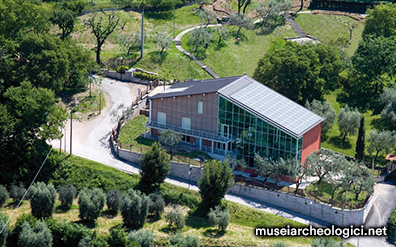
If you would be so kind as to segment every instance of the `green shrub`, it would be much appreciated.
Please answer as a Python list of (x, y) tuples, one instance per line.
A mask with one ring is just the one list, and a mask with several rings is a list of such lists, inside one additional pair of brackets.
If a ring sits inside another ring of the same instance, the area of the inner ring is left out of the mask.
[(18, 186), (14, 184), (11, 185), (10, 192), (9, 196), (14, 200), (14, 202), (20, 201), (25, 193), (26, 193), (26, 189), (25, 189), (23, 184), (21, 182)]
[(175, 204), (184, 205), (190, 208), (191, 209), (196, 209), (201, 202), (199, 192), (189, 190), (186, 188), (182, 188), (169, 184), (161, 184), (160, 194), (167, 204)]
[(388, 220), (387, 227), (388, 225), (388, 229), (387, 233), (388, 235), (389, 236), (393, 238), (396, 236), (396, 211), (392, 210), (392, 211)]
[(313, 247), (342, 247), (343, 245), (342, 241), (336, 241), (335, 239), (328, 237), (323, 237), (319, 238), (315, 238), (311, 245)]
[(47, 218), (51, 217), (53, 212), (55, 208), (55, 203), (57, 195), (56, 192), (55, 188), (53, 184), (50, 184), (46, 185), (45, 183), (41, 182), (37, 182), (32, 186), (30, 191), (29, 193), (31, 200), (31, 214), (37, 218)]
[(274, 243), (273, 243), (269, 246), (272, 247), (287, 247), (290, 245), (284, 242), (276, 242)]
[(183, 247), (199, 247), (200, 244), (199, 239), (198, 237), (189, 235), (184, 236), (180, 233), (177, 233), (170, 238), (170, 244), (174, 246)]
[(135, 227), (142, 227), (146, 220), (148, 213), (148, 209), (150, 201), (149, 197), (141, 193), (141, 192), (130, 189), (127, 193), (123, 194), (121, 212), (124, 224), (128, 226)]
[(127, 233), (120, 225), (112, 230), (110, 236), (108, 240), (109, 245), (113, 247), (123, 247), (126, 245), (127, 241)]
[(59, 200), (61, 201), (61, 205), (65, 207), (71, 207), (73, 203), (73, 201), (76, 196), (77, 191), (76, 189), (73, 185), (69, 184), (70, 185), (67, 185), (60, 187), (58, 191), (59, 193)]
[(91, 222), (96, 220), (99, 216), (100, 212), (103, 208), (105, 204), (105, 195), (101, 189), (97, 188), (91, 190), (89, 189), (84, 189), (80, 192), (79, 199), (78, 204), (79, 202), (79, 210), (80, 212), (79, 217), (83, 220), (91, 221)]
[(11, 234), (9, 236), (7, 240), (7, 247), (17, 247), (18, 245), (18, 241), (20, 233), (22, 230), (22, 225), (24, 222), (28, 222), (31, 225), (35, 225), (37, 221), (37, 218), (30, 214), (23, 214), (19, 216), (18, 217), (15, 224)]
[(18, 246), (29, 247), (51, 247), (52, 245), (52, 236), (50, 231), (44, 222), (40, 221), (38, 221), (32, 228), (28, 222), (26, 222), (22, 224), (22, 229), (19, 236), (18, 241)]
[(121, 194), (118, 189), (113, 189), (106, 193), (106, 203), (108, 208), (112, 213), (117, 214), (117, 213), (121, 206)]
[(59, 247), (63, 247), (78, 246), (79, 242), (86, 237), (91, 235), (91, 231), (86, 227), (84, 225), (70, 222), (62, 221), (58, 221), (54, 219), (50, 219), (46, 222), (49, 229), (51, 230), (53, 238), (53, 246)]
[(224, 231), (222, 232), (226, 231), (228, 225), (230, 221), (230, 215), (228, 209), (224, 208), (223, 210), (221, 206), (216, 206), (215, 209), (210, 209), (210, 213), (209, 211), (208, 216), (210, 222), (213, 226), (217, 226), (219, 230)]
[(141, 230), (129, 233), (128, 238), (129, 240), (137, 243), (141, 245), (141, 247), (154, 247), (154, 234), (149, 230), (145, 230), (141, 229)]
[(126, 70), (127, 71), (129, 69), (128, 66), (124, 65), (119, 65), (116, 70), (116, 72), (124, 74)]
[[(8, 224), (4, 229), (2, 233), (0, 235), (0, 246), (4, 246), (6, 243), (7, 238), (9, 234), (9, 229)], [(0, 213), (0, 229), (4, 226), (8, 219), (8, 216), (4, 215)]]
[(144, 72), (134, 72), (133, 75), (134, 77), (142, 79), (142, 80), (153, 81), (157, 79), (157, 75), (153, 74), (149, 74)]
[(149, 195), (150, 200), (149, 209), (149, 213), (153, 215), (155, 218), (159, 218), (160, 214), (164, 212), (165, 204), (165, 203), (161, 196), (157, 194), (153, 193)]
[(105, 237), (101, 235), (97, 235), (90, 243), (90, 247), (109, 247), (109, 244), (107, 242)]
[(174, 225), (177, 229), (181, 229), (184, 227), (185, 223), (185, 218), (184, 213), (180, 206), (176, 205), (178, 206), (173, 206), (171, 210), (166, 214), (166, 220), (171, 226)]
[(9, 198), (9, 194), (6, 188), (2, 185), (0, 185), (0, 207), (2, 207)]

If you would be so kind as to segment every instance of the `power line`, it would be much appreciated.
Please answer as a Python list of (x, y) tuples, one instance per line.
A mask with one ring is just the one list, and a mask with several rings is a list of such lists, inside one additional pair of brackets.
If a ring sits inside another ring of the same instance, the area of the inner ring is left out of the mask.
[(5, 224), (2, 228), (0, 232), (0, 234), (2, 233), (16, 211), (19, 207), (22, 202), (29, 191), (34, 182), (39, 174), (47, 159), (52, 150), (53, 147), (51, 145), (51, 148), (48, 153), (40, 168), (36, 174), (30, 185), (26, 191), (22, 198), (13, 212)]

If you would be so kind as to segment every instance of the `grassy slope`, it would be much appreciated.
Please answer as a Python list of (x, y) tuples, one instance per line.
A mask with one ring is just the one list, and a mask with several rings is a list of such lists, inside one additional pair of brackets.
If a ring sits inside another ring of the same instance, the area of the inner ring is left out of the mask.
[(272, 33), (265, 35), (257, 35), (255, 30), (241, 30), (242, 34), (241, 42), (237, 43), (234, 35), (237, 29), (236, 27), (227, 26), (229, 32), (227, 41), (219, 46), (217, 33), (213, 32), (212, 35), (213, 39), (207, 50), (199, 49), (198, 52), (192, 52), (196, 49), (188, 44), (188, 34), (183, 37), (182, 42), (183, 47), (187, 50), (194, 53), (204, 64), (208, 66), (221, 77), (238, 75), (242, 75), (246, 72), (248, 76), (252, 76), (259, 60), (263, 57), (272, 41), (276, 39), (295, 36), (295, 33), (287, 23), (286, 25), (276, 28)]
[[(286, 241), (292, 246), (309, 246), (313, 238), (309, 237), (287, 238), (256, 238), (253, 233), (253, 228), (258, 226), (262, 227), (281, 226), (290, 225), (298, 227), (304, 226), (302, 224), (280, 216), (271, 214), (232, 202), (227, 202), (229, 208), (231, 213), (231, 222), (226, 234), (222, 235), (213, 230), (206, 219), (192, 215), (188, 215), (183, 233), (199, 236), (202, 242), (210, 246), (253, 246), (267, 244), (278, 241)], [(89, 187), (98, 186), (101, 181), (114, 182), (116, 187), (123, 189), (129, 188), (133, 188), (138, 180), (138, 175), (131, 176), (125, 173), (99, 163), (75, 156), (70, 156), (66, 160), (70, 165), (70, 176), (68, 181), (57, 181), (63, 183), (72, 183), (81, 189), (84, 185)], [(115, 226), (122, 224), (122, 219), (120, 215), (114, 217), (110, 215), (104, 209), (97, 221), (96, 226), (90, 226), (92, 230), (96, 230), (100, 233), (105, 234), (109, 233), (109, 230)], [(164, 218), (159, 221), (146, 223), (144, 227), (154, 231), (157, 239), (167, 238), (168, 234), (173, 230), (168, 228)], [(198, 192), (192, 191), (169, 184), (165, 184), (163, 189), (167, 194), (174, 193), (173, 197), (180, 198), (181, 193), (190, 197), (196, 197), (198, 204), (200, 200)], [(79, 222), (78, 214), (79, 214), (77, 201), (76, 199), (70, 211), (64, 213), (60, 210), (56, 210), (53, 217), (56, 219), (63, 219), (74, 222)], [(30, 213), (30, 207), (29, 202), (25, 201), (12, 219), (11, 224), (14, 224), (18, 216), (24, 213)], [(0, 211), (10, 215), (14, 208), (10, 199)], [(108, 186), (104, 189), (109, 189), (113, 186)]]
[(350, 35), (349, 29), (354, 25), (358, 25), (353, 30), (353, 35), (349, 45), (344, 49), (348, 56), (352, 56), (357, 47), (362, 35), (364, 24), (351, 18), (345, 16), (329, 15), (299, 14), (295, 20), (297, 22), (307, 35), (310, 35), (317, 38), (327, 44), (334, 42), (338, 39), (348, 40)]

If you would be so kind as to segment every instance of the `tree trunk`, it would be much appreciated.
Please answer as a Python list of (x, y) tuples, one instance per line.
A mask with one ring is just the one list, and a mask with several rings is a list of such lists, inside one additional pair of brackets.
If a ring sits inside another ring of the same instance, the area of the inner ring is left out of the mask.
[(346, 137), (348, 133), (346, 132), (343, 136), (342, 141), (345, 142)]
[(65, 33), (66, 33), (65, 29), (62, 29), (62, 33), (61, 40), (63, 41), (65, 38)]
[(222, 39), (220, 35), (219, 34), (219, 39), (218, 44), (220, 44)]
[(358, 192), (356, 192), (355, 197), (356, 202), (358, 199), (358, 197), (360, 193), (360, 191)]
[(96, 55), (96, 61), (99, 66), (102, 66), (103, 64), (101, 61), (100, 56), (101, 48), (103, 44), (104, 43), (98, 42), (97, 46)]
[(163, 53), (164, 47), (162, 47), (160, 53), (160, 55)]
[(244, 15), (247, 7), (247, 4), (245, 4), (243, 9), (243, 13)]
[(239, 27), (239, 28), (236, 35), (237, 37), (238, 39), (239, 37), (240, 31), (242, 27)]
[(170, 152), (171, 158), (169, 159), (173, 160), (173, 149), (171, 145), (170, 148)]
[(318, 184), (319, 187), (322, 181), (322, 177), (321, 176), (317, 176), (319, 177)]
[(130, 55), (130, 51), (132, 47), (133, 46), (129, 46), (128, 48), (127, 55), (128, 57)]
[(304, 0), (301, 0), (301, 5), (299, 10), (297, 11), (301, 11), (303, 8), (304, 1), (303, 3)]

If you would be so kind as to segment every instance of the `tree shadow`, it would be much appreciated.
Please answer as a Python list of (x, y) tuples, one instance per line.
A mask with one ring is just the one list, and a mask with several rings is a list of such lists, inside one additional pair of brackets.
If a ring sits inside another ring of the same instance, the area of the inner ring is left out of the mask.
[(225, 235), (226, 231), (222, 231), (217, 229), (208, 229), (203, 232), (203, 234), (204, 236), (210, 238), (219, 238)]
[(56, 213), (64, 213), (68, 212), (71, 208), (71, 206), (67, 205), (60, 205), (56, 207), (55, 210)]
[(378, 119), (373, 119), (371, 123), (372, 127), (378, 130), (383, 130), (384, 128), (384, 121), (380, 118)]
[(215, 51), (219, 51), (220, 50), (224, 47), (227, 47), (227, 44), (223, 41), (219, 43), (216, 43), (216, 45), (214, 49)]
[(161, 65), (164, 61), (167, 56), (167, 51), (163, 51), (161, 55), (160, 51), (155, 51), (150, 53), (149, 52), (149, 57), (151, 62), (157, 64)]
[(168, 225), (166, 226), (165, 226), (159, 229), (159, 231), (170, 235), (174, 234), (180, 231), (180, 230), (173, 226)]
[(149, 19), (160, 20), (172, 20), (174, 16), (173, 11), (174, 10), (167, 10), (163, 11), (155, 11), (145, 12), (145, 17)]
[(329, 139), (329, 143), (330, 143), (339, 148), (344, 149), (350, 149), (352, 147), (351, 143), (346, 139), (344, 142), (340, 136), (334, 136)]
[(201, 60), (206, 59), (207, 55), (206, 54), (206, 48), (198, 48), (196, 52), (195, 50), (193, 53), (195, 57), (196, 55), (196, 57)]
[(273, 33), (273, 32), (277, 27), (284, 26), (286, 24), (286, 20), (282, 17), (277, 21), (272, 23), (270, 23), (262, 28), (258, 25), (260, 25), (259, 23), (255, 25), (258, 28), (260, 28), (259, 31), (256, 32), (257, 35), (267, 35)]
[(95, 229), (96, 227), (96, 223), (95, 221), (81, 220), (77, 220), (79, 221), (74, 221), (74, 223), (83, 225), (90, 229)]
[(110, 219), (115, 218), (118, 214), (118, 212), (116, 211), (111, 210), (107, 209), (107, 210), (101, 212), (100, 215), (102, 217), (107, 218), (105, 219)]
[[(235, 41), (236, 44), (240, 44), (238, 43), (242, 41), (247, 41), (248, 39), (248, 37), (242, 32), (242, 28), (239, 34), (239, 42), (238, 40)], [(229, 31), (229, 36), (235, 39), (237, 39), (238, 39), (237, 35), (237, 31), (235, 30), (231, 30), (233, 31)]]

